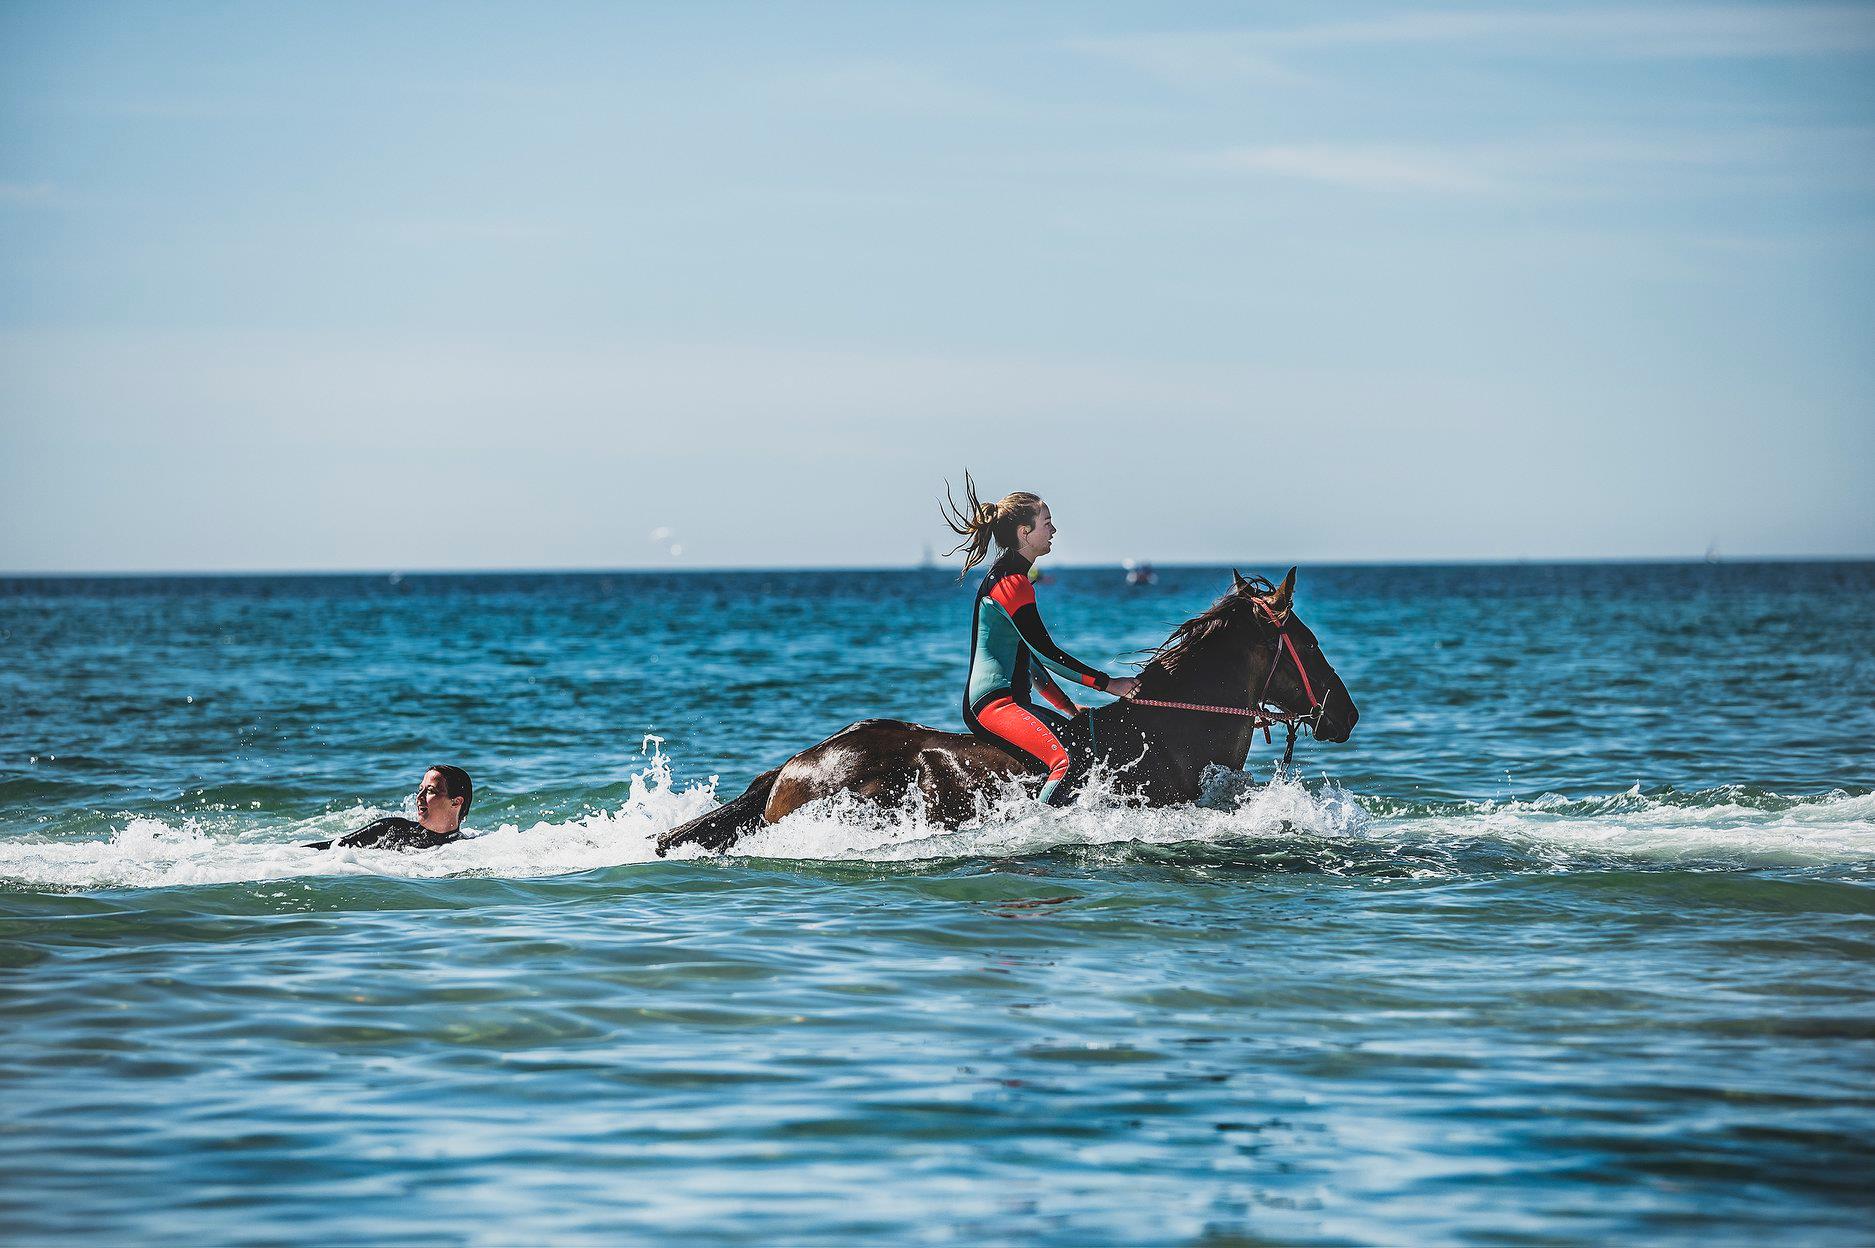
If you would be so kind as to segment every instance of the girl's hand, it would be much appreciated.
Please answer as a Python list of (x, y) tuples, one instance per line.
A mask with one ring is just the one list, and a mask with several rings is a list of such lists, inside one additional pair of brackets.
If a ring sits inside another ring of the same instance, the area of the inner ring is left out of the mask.
[(1135, 691), (1137, 686), (1137, 678), (1133, 677), (1120, 676), (1110, 678), (1105, 692), (1120, 698), (1130, 697)]

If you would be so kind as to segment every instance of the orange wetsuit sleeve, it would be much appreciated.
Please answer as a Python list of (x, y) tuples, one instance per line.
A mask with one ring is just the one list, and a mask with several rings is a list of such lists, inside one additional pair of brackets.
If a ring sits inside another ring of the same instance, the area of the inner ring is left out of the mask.
[(1068, 698), (1044, 668), (1038, 666), (1033, 671), (1032, 676), (1033, 684), (1043, 697), (1063, 713), (1071, 717), (1077, 714), (1080, 708)]

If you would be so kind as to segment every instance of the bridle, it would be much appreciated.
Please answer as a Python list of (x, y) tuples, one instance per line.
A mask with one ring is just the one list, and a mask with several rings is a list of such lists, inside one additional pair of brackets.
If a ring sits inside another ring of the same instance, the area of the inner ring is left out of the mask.
[[(1275, 629), (1272, 656), (1261, 691), (1246, 708), (1133, 697), (1125, 699), (1129, 704), (1246, 717), (1252, 720), (1251, 730), (1263, 729), (1266, 744), (1271, 742), (1271, 726), (1281, 723), (1286, 727), (1287, 737), (1281, 768), (1287, 769), (1292, 759), (1298, 725), (1306, 723), (1313, 733), (1326, 707), (1332, 688), (1317, 699), (1305, 666), (1287, 628), (1292, 617), (1289, 610), (1279, 614), (1262, 599), (1252, 599)], [(1293, 662), (1309, 705), (1305, 712), (1287, 712), (1270, 705), (1268, 696), (1285, 649)]]

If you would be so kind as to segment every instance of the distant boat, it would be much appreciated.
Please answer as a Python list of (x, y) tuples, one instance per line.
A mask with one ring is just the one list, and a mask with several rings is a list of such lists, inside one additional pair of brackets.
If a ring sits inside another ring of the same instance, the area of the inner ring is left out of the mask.
[(1709, 544), (1705, 552), (1704, 561), (1708, 564), (1717, 564), (1721, 562), (1721, 558), (1716, 541)]
[(923, 548), (922, 558), (917, 566), (920, 571), (933, 571), (938, 569), (938, 564), (935, 558), (932, 546), (927, 542)]
[(1158, 578), (1151, 562), (1128, 559), (1123, 561), (1126, 581), (1129, 585), (1145, 587), (1156, 584)]

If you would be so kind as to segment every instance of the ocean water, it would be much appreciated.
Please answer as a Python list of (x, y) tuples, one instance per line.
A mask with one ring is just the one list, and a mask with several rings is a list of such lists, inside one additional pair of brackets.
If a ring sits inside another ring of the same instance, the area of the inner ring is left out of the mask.
[[(1014, 802), (954, 833), (903, 812), (811, 807), (721, 858), (654, 859), (649, 842), (800, 748), (870, 715), (956, 725), (968, 595), (942, 573), (866, 572), (0, 580), (0, 1241), (206, 1243), (1869, 1244), (1875, 1204), (1875, 563), (1303, 568), (1297, 603), (1362, 708), (1348, 744), (1298, 743), (1295, 773), (1269, 784), (1281, 736), (1188, 809), (1140, 810), (1103, 791), (1062, 812)], [(1136, 590), (1111, 569), (1062, 569), (1041, 592), (1056, 637), (1110, 671), (1225, 589), (1228, 570), (1179, 568)], [(470, 839), (427, 854), (297, 848), (401, 809), (427, 764), (452, 761), (477, 778)]]

